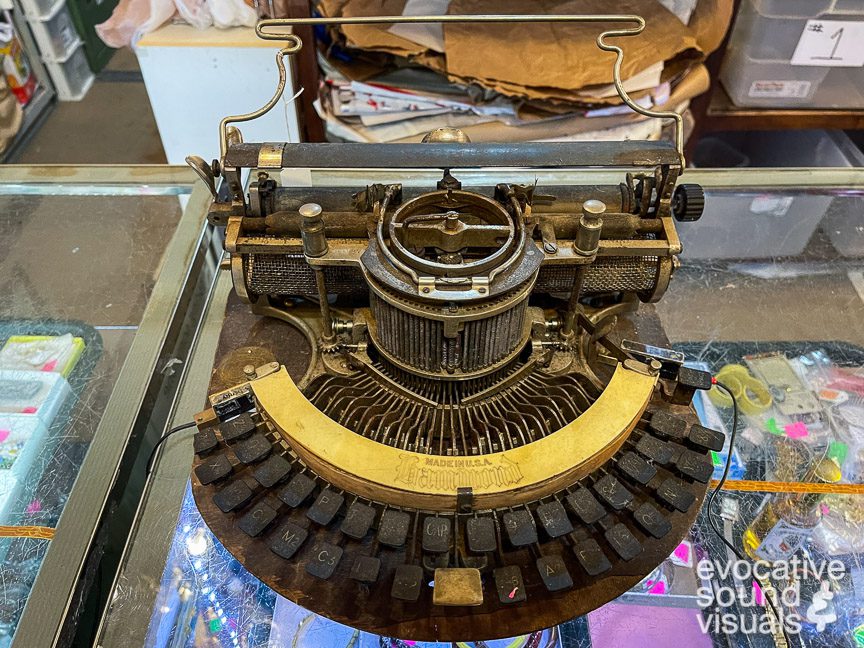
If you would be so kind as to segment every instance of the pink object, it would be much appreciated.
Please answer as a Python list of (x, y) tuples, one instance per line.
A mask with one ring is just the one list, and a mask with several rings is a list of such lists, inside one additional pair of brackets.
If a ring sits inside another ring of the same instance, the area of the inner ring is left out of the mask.
[(55, 370), (57, 365), (57, 360), (53, 359), (44, 364), (42, 368), (42, 371), (49, 372), (51, 372)]
[(691, 547), (689, 543), (685, 541), (678, 545), (674, 551), (673, 556), (686, 566), (690, 566)]
[(794, 439), (803, 438), (808, 436), (809, 432), (805, 423), (799, 421), (792, 424), (789, 424), (784, 427), (786, 434), (789, 438)]
[(37, 412), (37, 408), (33, 406), (28, 406), (21, 410), (22, 413), (27, 414), (34, 414)]
[(755, 600), (758, 605), (763, 606), (765, 605), (765, 596), (763, 591), (761, 587), (758, 582), (754, 580), (752, 586), (753, 584), (753, 591)]
[(591, 645), (595, 648), (667, 648), (671, 645), (693, 648), (712, 648), (712, 639), (703, 633), (699, 626), (698, 617), (702, 614), (701, 610), (695, 609), (658, 606), (627, 605), (610, 603), (588, 614)]
[(12, 431), (4, 429), (0, 429), (0, 442), (4, 441), (8, 438)]
[(864, 377), (855, 375), (835, 367), (832, 376), (833, 380), (826, 386), (830, 388), (845, 391), (854, 392), (861, 396), (864, 396)]
[(29, 503), (25, 510), (26, 513), (31, 514), (40, 512), (42, 510), (41, 501), (36, 499)]
[(658, 581), (654, 586), (649, 589), (647, 593), (654, 595), (661, 595), (666, 593), (666, 584), (662, 581)]
[(830, 507), (826, 504), (821, 502), (820, 506), (820, 510), (823, 515), (828, 515), (830, 512)]

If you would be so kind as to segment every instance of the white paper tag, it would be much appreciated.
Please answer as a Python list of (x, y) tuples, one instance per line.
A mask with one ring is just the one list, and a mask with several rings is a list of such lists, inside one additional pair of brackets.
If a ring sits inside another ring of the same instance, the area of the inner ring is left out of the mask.
[(809, 94), (812, 85), (810, 81), (799, 81), (795, 80), (787, 81), (761, 80), (752, 82), (748, 95), (749, 97), (758, 98), (806, 98)]
[[(402, 23), (391, 26), (387, 31), (437, 52), (443, 53), (445, 49), (443, 27), (441, 23)], [(451, 0), (407, 0), (402, 13), (405, 16), (428, 15), (446, 15)]]
[(697, 3), (697, 0), (658, 0), (662, 5), (671, 12), (675, 14), (684, 25), (688, 25), (689, 21)]
[(794, 197), (790, 196), (774, 196), (767, 195), (763, 196), (758, 196), (753, 199), (750, 206), (751, 213), (776, 217), (782, 217), (787, 214), (794, 201)]
[(303, 168), (285, 168), (280, 171), (280, 183), (282, 186), (295, 187), (312, 187), (312, 173), (311, 169)]
[(849, 67), (864, 67), (864, 21), (842, 21), (808, 20), (800, 38), (791, 62), (792, 66)]

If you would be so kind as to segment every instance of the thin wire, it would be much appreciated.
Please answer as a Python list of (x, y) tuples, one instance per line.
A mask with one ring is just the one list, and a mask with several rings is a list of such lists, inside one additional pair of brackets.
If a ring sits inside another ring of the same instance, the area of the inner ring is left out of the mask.
[[(727, 393), (731, 397), (733, 412), (732, 429), (730, 435), (729, 451), (721, 478), (709, 496), (707, 506), (707, 515), (710, 527), (727, 548), (731, 550), (738, 559), (745, 563), (748, 559), (725, 536), (718, 527), (716, 517), (713, 511), (714, 503), (716, 497), (725, 484), (730, 470), (732, 453), (737, 434), (739, 411), (737, 401), (732, 391), (721, 382), (713, 378), (712, 382)], [(782, 617), (770, 595), (765, 594), (765, 599), (770, 607), (777, 621), (785, 639), (788, 645), (789, 640)]]
[(304, 92), (305, 88), (302, 85), (299, 90), (289, 99), (286, 99), (283, 94), (282, 100), (283, 99), (284, 112), (286, 128), (286, 133), (290, 138), (291, 129), (289, 111), (289, 106)]
[(152, 465), (159, 447), (170, 437), (174, 434), (181, 431), (195, 426), (195, 421), (187, 423), (172, 428), (161, 437), (159, 439), (154, 446), (149, 455), (146, 466), (146, 474), (149, 475), (152, 470)]

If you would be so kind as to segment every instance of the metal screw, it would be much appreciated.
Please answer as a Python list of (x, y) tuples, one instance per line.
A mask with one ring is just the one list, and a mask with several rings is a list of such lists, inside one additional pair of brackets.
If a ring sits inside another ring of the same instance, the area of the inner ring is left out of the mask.
[(421, 290), (421, 292), (425, 293), (429, 293), (430, 292), (430, 288), (426, 287), (423, 287)]
[(445, 229), (451, 231), (457, 229), (459, 222), (459, 214), (454, 211), (448, 211), (446, 215), (445, 224)]
[(551, 254), (555, 254), (558, 250), (557, 245), (551, 242), (547, 242), (545, 243), (544, 244), (544, 249), (547, 253)]
[(255, 366), (251, 364), (248, 364), (243, 367), (243, 372), (246, 377), (251, 380), (257, 376)]

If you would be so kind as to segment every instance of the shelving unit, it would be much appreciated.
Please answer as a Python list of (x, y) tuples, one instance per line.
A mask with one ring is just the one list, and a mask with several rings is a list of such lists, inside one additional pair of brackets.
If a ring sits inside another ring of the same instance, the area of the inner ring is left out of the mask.
[(787, 109), (743, 108), (734, 105), (721, 85), (716, 83), (712, 86), (706, 117), (712, 131), (747, 130), (814, 129), (828, 129), (855, 130), (864, 129), (864, 110)]
[[(851, 131), (864, 130), (864, 110), (845, 110), (770, 108), (743, 108), (734, 105), (719, 80), (719, 73), (728, 45), (732, 29), (731, 24), (723, 43), (705, 62), (711, 77), (711, 89), (693, 101), (690, 107), (696, 123), (687, 144), (688, 158), (692, 158), (692, 154), (699, 139), (709, 133), (726, 131), (788, 130), (835, 129)], [(742, 0), (735, 0), (735, 16), (740, 8)]]
[(38, 82), (38, 89), (33, 97), (24, 109), (23, 119), (20, 130), (13, 141), (0, 158), (0, 163), (5, 163), (14, 160), (19, 151), (23, 148), (53, 108), (56, 95), (46, 70), (40, 58), (38, 49), (25, 20), (23, 10), (18, 0), (14, 0), (13, 9), (10, 13), (16, 31), (28, 56), (29, 61)]

